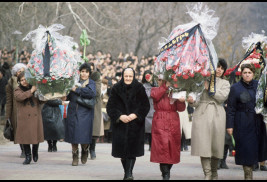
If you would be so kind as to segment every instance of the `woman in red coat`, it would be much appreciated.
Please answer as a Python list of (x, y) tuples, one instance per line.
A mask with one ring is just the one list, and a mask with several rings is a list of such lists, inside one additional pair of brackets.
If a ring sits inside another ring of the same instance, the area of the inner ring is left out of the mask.
[(159, 78), (158, 83), (159, 87), (153, 87), (151, 90), (151, 97), (153, 98), (153, 102), (155, 111), (153, 118), (152, 125), (152, 136), (151, 155), (150, 162), (160, 163), (160, 169), (162, 173), (163, 180), (168, 180), (170, 177), (170, 170), (173, 164), (176, 164), (180, 162), (180, 148), (181, 144), (180, 121), (179, 116), (177, 111), (181, 112), (185, 110), (186, 107), (185, 102), (185, 98), (173, 101), (168, 95), (168, 88), (170, 85), (170, 83), (160, 79)]

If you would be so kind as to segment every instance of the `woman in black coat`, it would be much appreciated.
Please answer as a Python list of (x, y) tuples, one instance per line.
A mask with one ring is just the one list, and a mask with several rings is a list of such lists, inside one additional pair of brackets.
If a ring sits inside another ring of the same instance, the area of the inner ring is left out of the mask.
[(63, 139), (64, 139), (65, 131), (64, 125), (62, 120), (63, 120), (59, 106), (59, 105), (63, 105), (62, 100), (60, 99), (56, 99), (54, 100), (50, 100), (45, 103), (42, 110), (42, 114), (44, 133), (44, 139), (47, 140), (48, 146), (48, 152), (57, 152), (57, 148), (56, 144), (58, 140)]
[(113, 86), (107, 105), (107, 113), (111, 119), (112, 127), (112, 156), (116, 158), (120, 158), (125, 172), (124, 179), (126, 180), (133, 179), (132, 172), (136, 158), (144, 155), (144, 145), (145, 123), (145, 118), (148, 113), (150, 108), (150, 104), (144, 88), (142, 84), (138, 82), (135, 78), (135, 71), (131, 68), (125, 68), (122, 73), (122, 79), (118, 83)]
[(260, 127), (263, 120), (262, 116), (260, 114), (256, 114), (255, 110), (256, 100), (256, 93), (258, 82), (259, 81), (253, 80), (255, 69), (254, 65), (248, 64), (243, 64), (241, 67), (241, 71), (242, 77), (240, 81), (232, 86), (229, 94), (227, 106), (227, 132), (234, 137), (235, 141), (235, 148), (236, 152), (235, 159), (235, 164), (243, 166), (244, 173), (245, 175), (245, 179), (253, 179), (253, 173), (252, 169), (254, 164), (261, 161), (260, 154), (262, 153), (260, 150), (260, 140), (261, 136)]

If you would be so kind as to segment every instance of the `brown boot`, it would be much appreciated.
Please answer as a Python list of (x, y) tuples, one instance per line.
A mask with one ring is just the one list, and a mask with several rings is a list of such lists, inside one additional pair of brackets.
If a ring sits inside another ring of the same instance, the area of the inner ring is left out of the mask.
[(204, 179), (206, 180), (210, 180), (212, 179), (211, 164), (211, 159), (209, 158), (203, 157), (199, 157), (201, 158), (201, 162), (203, 170), (205, 177)]
[(87, 161), (88, 155), (89, 145), (85, 144), (82, 144), (81, 160), (82, 164), (85, 164)]
[(72, 166), (78, 166), (79, 153), (79, 149), (75, 150), (77, 151), (72, 151), (73, 157)]
[(244, 174), (244, 180), (253, 180), (253, 166), (243, 166)]
[(218, 173), (217, 172), (219, 159), (217, 158), (212, 157), (211, 160), (211, 168), (212, 176), (212, 180), (218, 180)]

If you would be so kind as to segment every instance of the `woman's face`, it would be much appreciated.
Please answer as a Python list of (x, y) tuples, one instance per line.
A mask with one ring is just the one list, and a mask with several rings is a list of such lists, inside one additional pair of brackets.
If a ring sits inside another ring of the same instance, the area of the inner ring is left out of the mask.
[(89, 79), (90, 74), (88, 70), (88, 73), (86, 69), (82, 69), (80, 73), (80, 78), (81, 80), (85, 80)]
[(252, 81), (253, 77), (254, 77), (254, 73), (248, 68), (244, 68), (244, 70), (242, 72), (242, 77), (245, 82), (249, 82)]
[(123, 79), (124, 77), (124, 82), (126, 85), (130, 85), (132, 83), (134, 74), (132, 70), (130, 69), (126, 69), (124, 72)]
[(162, 79), (158, 79), (158, 86), (160, 87), (162, 85), (163, 81)]
[(20, 84), (25, 87), (28, 87), (29, 85), (29, 84), (25, 78), (26, 77), (22, 77), (20, 80)]
[(216, 69), (216, 77), (221, 77), (223, 75), (224, 71), (223, 67), (222, 66), (218, 66)]
[(24, 71), (24, 68), (21, 68), (21, 69), (17, 71), (16, 75), (17, 77), (20, 73)]

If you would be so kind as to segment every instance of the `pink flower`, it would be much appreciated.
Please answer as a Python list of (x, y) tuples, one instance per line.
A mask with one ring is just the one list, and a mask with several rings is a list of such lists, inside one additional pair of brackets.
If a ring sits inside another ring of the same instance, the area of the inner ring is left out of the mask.
[(176, 88), (178, 88), (178, 84), (176, 84), (172, 85)]

